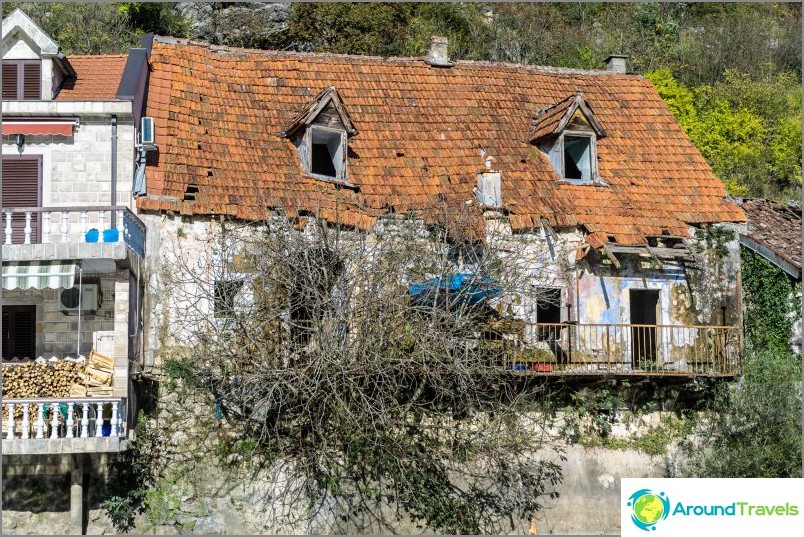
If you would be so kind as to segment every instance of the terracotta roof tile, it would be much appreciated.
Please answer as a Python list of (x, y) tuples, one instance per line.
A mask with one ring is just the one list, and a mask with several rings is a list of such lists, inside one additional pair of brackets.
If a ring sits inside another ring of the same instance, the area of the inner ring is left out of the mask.
[[(554, 226), (581, 225), (624, 244), (644, 242), (646, 235), (660, 235), (664, 227), (673, 234), (687, 235), (687, 224), (746, 219), (740, 207), (727, 199), (725, 189), (681, 129), (649, 81), (637, 76), (461, 61), (448, 69), (434, 68), (417, 58), (403, 59), (243, 50), (155, 41), (153, 46), (147, 115), (155, 117), (159, 157), (147, 167), (148, 196), (137, 199), (142, 210), (175, 210), (177, 205), (194, 214), (225, 214), (238, 218), (252, 218), (272, 208), (293, 208), (364, 228), (389, 211), (419, 211), (432, 222), (446, 206), (466, 210), (476, 184), (475, 173), (484, 167), (484, 150), (493, 157), (493, 167), (502, 173), (502, 195), (515, 229), (531, 228), (545, 218)], [(609, 186), (577, 186), (559, 183), (547, 156), (527, 142), (537, 113), (580, 89), (608, 136), (598, 141), (599, 173)], [(333, 85), (359, 134), (349, 139), (349, 181), (360, 188), (348, 189), (304, 175), (297, 150), (291, 140), (277, 136), (321, 90)], [(198, 185), (197, 201), (181, 202), (188, 184)], [(473, 206), (476, 226), (480, 210)]]
[(66, 81), (55, 99), (59, 100), (85, 101), (90, 100), (115, 100), (127, 59), (127, 55), (73, 55), (68, 58), (77, 75), (76, 79)]
[(744, 200), (741, 205), (747, 217), (747, 237), (758, 243), (800, 270), (802, 266), (802, 218), (801, 209), (782, 205), (771, 200), (758, 198)]

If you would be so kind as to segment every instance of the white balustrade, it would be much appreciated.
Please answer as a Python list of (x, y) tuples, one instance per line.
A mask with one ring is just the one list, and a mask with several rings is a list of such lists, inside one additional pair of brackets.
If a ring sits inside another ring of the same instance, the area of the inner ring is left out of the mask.
[[(126, 398), (82, 398), (74, 399), (68, 398), (60, 399), (52, 398), (50, 399), (15, 399), (3, 401), (0, 419), (5, 425), (4, 439), (18, 441), (37, 439), (89, 439), (90, 435), (91, 411), (95, 411), (94, 423), (95, 427), (94, 438), (110, 437), (126, 438), (125, 416), (126, 412)], [(18, 430), (15, 413), (21, 406), (22, 412), (22, 419)], [(104, 406), (111, 407), (111, 414), (105, 420), (103, 414)], [(36, 410), (36, 418), (31, 432), (32, 418), (32, 405)], [(62, 415), (62, 405), (66, 405), (66, 414)], [(104, 435), (104, 425), (108, 421), (109, 426)]]
[(48, 210), (42, 213), (42, 244), (50, 244), (51, 226), (51, 214)]
[(14, 431), (15, 427), (14, 405), (15, 404), (11, 403), (6, 406), (8, 415), (7, 420), (7, 432), (6, 439), (14, 439), (15, 437)]
[(80, 225), (81, 233), (85, 233), (89, 230), (88, 223), (88, 212), (86, 211), (81, 211), (80, 214)]
[(24, 241), (24, 244), (31, 244), (31, 236), (32, 230), (31, 221), (32, 213), (26, 210), (25, 215)]
[(36, 425), (36, 438), (40, 439), (44, 438), (44, 409), (45, 403), (38, 403), (38, 417)]
[(68, 406), (66, 422), (65, 421), (66, 429), (66, 438), (73, 438), (74, 436), (73, 426), (74, 426), (74, 402), (68, 402), (67, 405)]
[(80, 437), (83, 438), (88, 438), (89, 434), (89, 404), (84, 401), (82, 408), (81, 428), (81, 432)]
[(97, 403), (96, 405), (97, 413), (96, 411), (95, 429), (96, 427), (95, 433), (95, 437), (102, 437), (103, 417), (103, 403)]
[(114, 437), (117, 436), (118, 422), (118, 403), (113, 401), (111, 405), (112, 407), (110, 427), (110, 436)]
[(120, 210), (116, 212), (117, 218), (117, 223), (116, 227), (118, 230), (120, 239), (122, 239), (123, 235), (124, 223), (124, 219), (125, 211)]
[(29, 439), (30, 435), (30, 428), (29, 409), (30, 403), (23, 403), (22, 408), (23, 406), (22, 430), (21, 435), (21, 439)]
[(64, 210), (61, 214), (61, 229), (60, 227), (61, 235), (61, 243), (68, 243), (69, 221), (69, 213)]
[(12, 215), (11, 211), (6, 211), (5, 241), (5, 245), (12, 245)]
[(49, 406), (52, 417), (51, 422), (51, 432), (50, 439), (58, 439), (58, 430), (59, 422), (58, 418), (59, 414), (59, 407), (58, 403), (51, 403)]
[(103, 232), (105, 228), (105, 211), (98, 211), (98, 222), (99, 238), (99, 242), (103, 242), (104, 240)]

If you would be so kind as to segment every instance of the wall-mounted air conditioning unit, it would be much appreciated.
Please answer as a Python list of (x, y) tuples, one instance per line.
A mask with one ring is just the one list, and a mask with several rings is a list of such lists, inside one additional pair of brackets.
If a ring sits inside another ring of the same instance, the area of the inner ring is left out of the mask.
[(99, 309), (101, 298), (99, 286), (96, 284), (86, 284), (79, 287), (74, 287), (61, 290), (59, 301), (59, 307), (61, 312), (68, 315), (89, 314), (93, 314)]
[(138, 135), (139, 140), (137, 146), (147, 150), (156, 148), (154, 121), (152, 117), (141, 117), (141, 126)]

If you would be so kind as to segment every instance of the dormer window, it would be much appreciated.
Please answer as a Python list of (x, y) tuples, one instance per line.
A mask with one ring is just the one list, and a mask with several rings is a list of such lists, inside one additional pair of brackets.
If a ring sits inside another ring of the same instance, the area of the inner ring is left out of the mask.
[(593, 135), (585, 134), (575, 134), (565, 133), (563, 136), (563, 178), (566, 180), (571, 180), (587, 182), (591, 182), (593, 177), (592, 147), (594, 139)]
[(602, 183), (597, 170), (597, 141), (607, 135), (595, 117), (590, 106), (580, 91), (576, 94), (568, 97), (540, 111), (535, 121), (531, 142), (537, 144), (541, 150), (547, 154), (560, 180), (575, 184), (591, 184)]
[(41, 61), (37, 60), (4, 60), (2, 63), (2, 100), (41, 100)]
[(313, 125), (307, 129), (305, 135), (309, 141), (305, 145), (310, 148), (308, 155), (309, 159), (306, 168), (309, 173), (315, 175), (337, 180), (345, 178), (347, 138), (346, 131)]
[(302, 166), (307, 173), (315, 178), (348, 186), (353, 186), (348, 181), (348, 141), (350, 137), (356, 135), (357, 131), (351, 121), (335, 88), (330, 86), (314, 97), (301, 111), (281, 135), (292, 140), (298, 149)]

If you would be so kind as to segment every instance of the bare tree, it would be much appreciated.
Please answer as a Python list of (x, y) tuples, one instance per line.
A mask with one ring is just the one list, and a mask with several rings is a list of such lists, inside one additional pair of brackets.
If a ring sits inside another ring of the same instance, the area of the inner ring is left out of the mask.
[[(169, 291), (172, 311), (183, 312), (170, 318), (170, 337), (188, 366), (190, 384), (212, 393), (225, 421), (256, 444), (256, 452), (267, 461), (282, 461), (290, 474), (284, 502), (309, 506), (308, 517), (325, 507), (341, 513), (347, 524), (366, 519), (386, 524), (389, 511), (419, 523), (422, 528), (453, 533), (500, 532), (532, 517), (561, 480), (559, 447), (551, 435), (553, 420), (546, 384), (512, 369), (510, 349), (520, 341), (525, 325), (515, 317), (525, 295), (534, 295), (533, 254), (526, 239), (500, 232), (467, 209), (466, 213), (446, 212), (430, 226), (411, 218), (383, 219), (369, 233), (328, 224), (316, 219), (272, 218), (258, 224), (221, 223), (205, 242), (176, 240), (173, 257), (165, 261), (161, 278)], [(468, 239), (483, 234), (485, 241)]]

